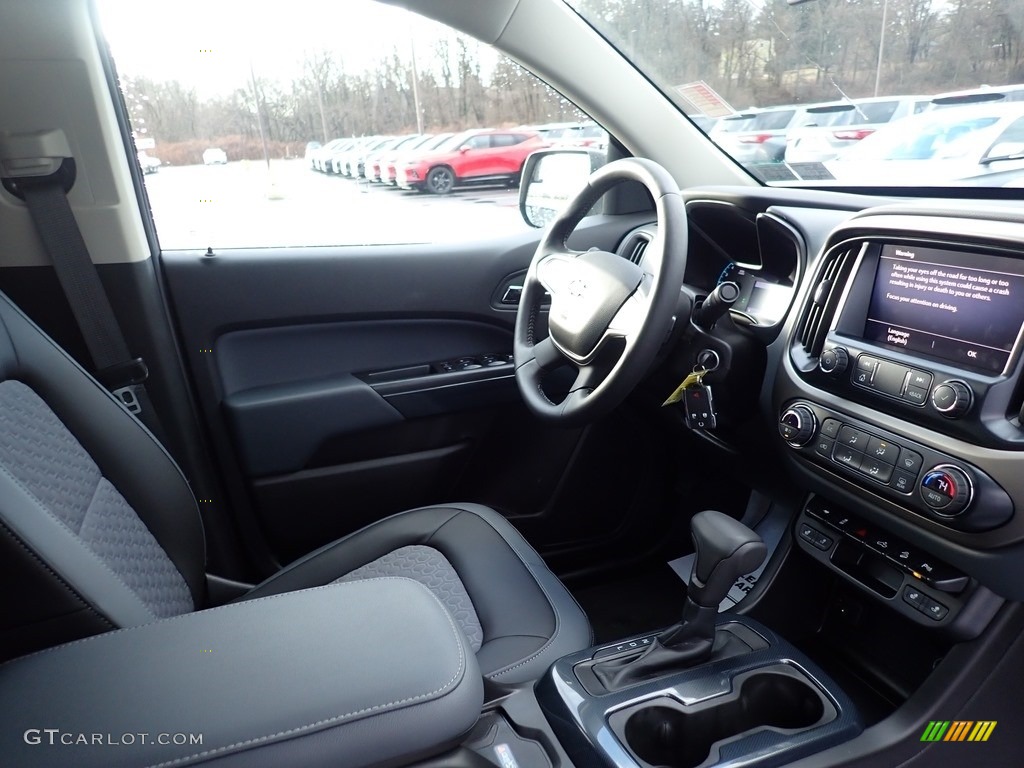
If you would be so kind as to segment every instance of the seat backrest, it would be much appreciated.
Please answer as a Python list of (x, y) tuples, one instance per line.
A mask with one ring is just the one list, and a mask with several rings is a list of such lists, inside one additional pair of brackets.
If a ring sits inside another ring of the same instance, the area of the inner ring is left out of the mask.
[(0, 595), (0, 659), (114, 628), (134, 625), (190, 611), (205, 605), (205, 542), (197, 506), (184, 477), (170, 456), (133, 416), (5, 297), (0, 293)]

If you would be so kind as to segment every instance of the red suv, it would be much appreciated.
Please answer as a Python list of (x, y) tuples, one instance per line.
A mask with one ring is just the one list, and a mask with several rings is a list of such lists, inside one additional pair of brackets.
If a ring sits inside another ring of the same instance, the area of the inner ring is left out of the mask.
[(536, 131), (520, 130), (473, 130), (462, 134), (464, 138), (449, 150), (428, 153), (408, 158), (396, 168), (396, 183), (404, 189), (424, 190), (436, 194), (448, 194), (457, 186), (473, 184), (518, 183), (524, 161), (530, 153), (549, 144)]

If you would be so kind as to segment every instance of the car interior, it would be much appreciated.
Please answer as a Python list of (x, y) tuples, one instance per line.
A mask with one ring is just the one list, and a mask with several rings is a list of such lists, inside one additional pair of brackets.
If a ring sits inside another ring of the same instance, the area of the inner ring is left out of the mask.
[(643, 73), (560, 0), (380, 0), (445, 24), (506, 54), (566, 97), (609, 133), (608, 147), (542, 148), (525, 162), (519, 200), (525, 219), (566, 155), (586, 157), (585, 176), (542, 226), (480, 240), (301, 247), (162, 249), (113, 63), (91, 0), (0, 0), (0, 755), (13, 766), (408, 766), (466, 768), (647, 768), (1018, 765), (1024, 744), (1024, 521), (1015, 514), (1024, 497), (1024, 221), (1014, 189), (769, 186), (721, 152)]

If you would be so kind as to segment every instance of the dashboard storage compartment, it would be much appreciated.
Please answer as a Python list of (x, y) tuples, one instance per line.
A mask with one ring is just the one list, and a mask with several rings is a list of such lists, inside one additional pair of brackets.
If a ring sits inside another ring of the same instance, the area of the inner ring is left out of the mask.
[(730, 743), (743, 754), (750, 754), (741, 742), (756, 735), (760, 743), (766, 745), (779, 739), (786, 740), (803, 730), (835, 720), (836, 710), (820, 691), (795, 668), (784, 664), (750, 672), (735, 678), (731, 693), (687, 706), (673, 698), (666, 697), (644, 702), (613, 714), (610, 720), (611, 727), (643, 765), (665, 766), (669, 768), (689, 768), (721, 762), (723, 746)]

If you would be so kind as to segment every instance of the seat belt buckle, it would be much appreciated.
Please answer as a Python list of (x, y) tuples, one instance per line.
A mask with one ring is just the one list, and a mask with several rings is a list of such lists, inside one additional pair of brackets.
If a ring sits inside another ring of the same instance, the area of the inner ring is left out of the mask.
[(140, 416), (142, 412), (142, 406), (139, 394), (143, 388), (140, 384), (132, 384), (111, 391), (114, 397), (118, 399), (133, 415)]
[(96, 372), (96, 377), (132, 414), (139, 415), (142, 411), (142, 402), (141, 398), (142, 386), (148, 377), (148, 368), (142, 358), (135, 358), (130, 360), (110, 366)]

